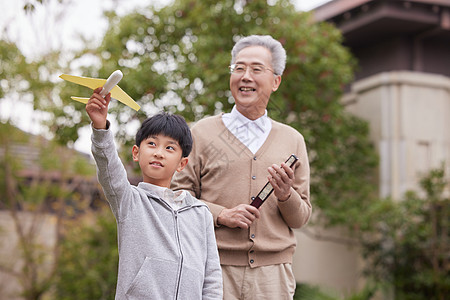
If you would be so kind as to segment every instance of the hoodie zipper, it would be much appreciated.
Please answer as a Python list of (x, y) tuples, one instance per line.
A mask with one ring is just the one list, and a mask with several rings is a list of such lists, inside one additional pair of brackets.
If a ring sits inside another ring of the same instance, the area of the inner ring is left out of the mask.
[[(175, 228), (176, 239), (179, 251), (180, 257), (180, 263), (178, 271), (179, 273), (177, 281), (176, 293), (175, 294), (175, 299), (179, 299), (179, 292), (181, 280), (182, 265), (184, 260), (183, 253), (181, 248), (181, 244), (179, 231), (178, 220), (178, 216), (179, 212), (190, 209), (194, 207), (200, 206), (202, 206), (197, 204), (185, 206), (177, 210), (175, 210), (163, 199), (159, 197), (156, 197), (156, 199), (162, 202), (167, 207), (171, 210), (174, 218)], [(151, 195), (149, 195), (153, 197), (155, 196)]]
[(179, 251), (181, 259), (178, 271), (178, 277), (176, 290), (175, 299), (178, 299), (181, 279), (181, 275), (183, 262), (183, 253), (181, 247), (180, 237), (179, 235), (178, 216), (178, 211), (174, 211), (175, 227), (176, 238)]

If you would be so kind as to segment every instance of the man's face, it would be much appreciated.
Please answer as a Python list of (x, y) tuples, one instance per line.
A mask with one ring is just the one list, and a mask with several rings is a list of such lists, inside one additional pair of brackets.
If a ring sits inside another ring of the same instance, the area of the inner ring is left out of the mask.
[[(277, 90), (281, 82), (281, 76), (273, 74), (272, 57), (271, 53), (267, 48), (260, 46), (250, 46), (241, 50), (236, 57), (235, 65), (244, 66), (245, 71), (231, 73), (230, 78), (230, 89), (235, 101), (237, 110), (250, 119), (256, 119), (263, 115), (267, 106), (271, 93)], [(263, 67), (263, 72), (252, 72), (251, 66), (258, 67)]]

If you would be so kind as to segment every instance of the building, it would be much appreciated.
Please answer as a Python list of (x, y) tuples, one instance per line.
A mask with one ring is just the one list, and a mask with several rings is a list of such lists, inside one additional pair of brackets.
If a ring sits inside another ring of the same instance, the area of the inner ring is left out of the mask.
[(359, 69), (356, 74), (356, 79), (343, 101), (351, 112), (370, 122), (372, 138), (380, 154), (380, 195), (400, 199), (405, 191), (416, 188), (418, 176), (432, 168), (439, 167), (441, 162), (450, 160), (450, 133), (447, 129), (450, 124), (450, 119), (446, 117), (450, 110), (450, 1), (446, 0), (389, 0), (334, 0), (316, 9), (315, 14), (316, 20), (333, 22), (343, 33), (344, 43), (359, 61)]
[[(407, 190), (418, 189), (418, 179), (430, 169), (437, 168), (444, 162), (447, 170), (450, 166), (450, 97), (450, 0), (334, 0), (314, 9), (315, 20), (331, 22), (343, 32), (344, 43), (358, 60), (359, 67), (356, 73), (355, 81), (350, 85), (342, 101), (350, 112), (368, 121), (370, 125), (370, 136), (378, 152), (380, 160), (379, 173), (379, 193), (381, 197), (391, 197), (399, 201)], [(313, 239), (302, 232), (297, 232), (299, 243), (308, 244), (298, 249), (295, 259), (295, 270), (298, 281), (316, 284), (338, 290), (344, 293), (356, 290), (361, 286), (360, 275), (362, 263), (358, 257), (357, 249), (335, 243)], [(340, 236), (335, 233), (328, 233), (327, 236)]]

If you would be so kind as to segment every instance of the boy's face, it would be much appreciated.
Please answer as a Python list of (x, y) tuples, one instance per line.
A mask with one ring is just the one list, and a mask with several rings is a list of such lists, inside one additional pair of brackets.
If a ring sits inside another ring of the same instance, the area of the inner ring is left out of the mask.
[(188, 161), (188, 157), (182, 157), (182, 150), (178, 142), (174, 138), (158, 134), (160, 135), (151, 136), (143, 140), (139, 146), (134, 145), (132, 151), (134, 161), (138, 162), (142, 173), (144, 182), (169, 188), (172, 177), (175, 172), (176, 171), (180, 172), (186, 165)]

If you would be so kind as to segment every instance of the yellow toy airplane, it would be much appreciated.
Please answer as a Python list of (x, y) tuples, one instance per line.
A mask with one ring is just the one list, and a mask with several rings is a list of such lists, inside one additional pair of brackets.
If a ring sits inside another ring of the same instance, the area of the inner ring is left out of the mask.
[[(116, 70), (109, 76), (107, 80), (103, 79), (92, 78), (86, 77), (76, 76), (64, 74), (60, 75), (59, 77), (67, 81), (91, 88), (93, 90), (101, 86), (104, 87), (100, 93), (100, 95), (104, 97), (111, 91), (111, 97), (119, 101), (137, 111), (140, 109), (140, 106), (127, 94), (117, 85), (119, 81), (123, 78), (123, 74), (120, 70)], [(72, 99), (86, 104), (90, 98), (73, 97), (72, 95)]]

